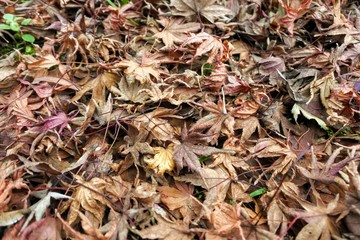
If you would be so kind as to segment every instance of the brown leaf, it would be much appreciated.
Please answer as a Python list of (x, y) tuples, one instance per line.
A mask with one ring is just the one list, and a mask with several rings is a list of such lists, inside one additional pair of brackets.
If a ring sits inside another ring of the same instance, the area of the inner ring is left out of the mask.
[(47, 69), (51, 68), (52, 66), (59, 65), (60, 63), (60, 61), (53, 56), (54, 55), (48, 54), (46, 55), (41, 57), (40, 59), (27, 64), (28, 68), (32, 70), (33, 69), (38, 69), (42, 68)]
[(170, 3), (171, 6), (175, 7), (176, 11), (173, 12), (174, 15), (184, 16), (187, 17), (200, 15), (204, 17), (213, 24), (217, 20), (221, 20), (227, 22), (231, 20), (234, 16), (236, 14), (229, 9), (220, 5), (214, 4), (217, 1), (213, 0), (171, 0)]
[(119, 83), (118, 82), (118, 87), (119, 91), (117, 92), (116, 99), (127, 101), (130, 101), (134, 103), (141, 103), (145, 102), (148, 98), (146, 94), (144, 92), (140, 92), (150, 87), (149, 84), (145, 84), (137, 81), (133, 82), (131, 82), (127, 81), (125, 77), (122, 77)]
[(46, 218), (39, 220), (41, 221), (34, 222), (25, 229), (24, 230), (21, 236), (21, 239), (27, 239), (32, 240), (43, 239), (60, 240), (62, 239), (61, 234), (62, 227), (59, 221), (52, 217), (48, 216)]
[(259, 136), (261, 127), (258, 118), (252, 116), (245, 119), (237, 119), (234, 128), (237, 129), (242, 129), (241, 142), (244, 142), (250, 139), (250, 138), (258, 129)]
[[(345, 210), (347, 214), (348, 213), (345, 219), (345, 222), (347, 226), (352, 233), (358, 237), (360, 236), (360, 223), (358, 220), (360, 217), (360, 176), (358, 172), (359, 163), (357, 163), (354, 161), (350, 163), (349, 162), (348, 173), (350, 181), (350, 187), (349, 191), (346, 192), (346, 196), (345, 197), (347, 209)], [(347, 212), (350, 211), (349, 213)]]
[(181, 136), (182, 141), (180, 144), (176, 144), (174, 148), (174, 158), (177, 169), (179, 172), (185, 165), (192, 171), (201, 172), (201, 165), (199, 159), (200, 156), (208, 156), (215, 153), (225, 153), (232, 152), (227, 150), (219, 149), (215, 148), (204, 145), (198, 145), (197, 143), (202, 143), (204, 135), (199, 134), (195, 133), (189, 133), (185, 125)]
[(195, 219), (199, 219), (208, 211), (206, 207), (197, 199), (192, 195), (194, 190), (194, 186), (183, 183), (176, 182), (176, 188), (167, 186), (158, 187), (158, 189), (161, 193), (161, 200), (171, 211), (178, 210), (181, 214), (185, 223), (189, 223)]
[(296, 1), (292, 1), (289, 3), (284, 3), (284, 1), (280, 1), (280, 2), (282, 6), (285, 10), (286, 11), (286, 15), (285, 16), (281, 18), (281, 22), (286, 26), (290, 34), (293, 35), (294, 23), (296, 19), (301, 17), (306, 11), (309, 7), (312, 1), (310, 0), (294, 0)]
[(191, 127), (189, 131), (195, 131), (199, 130), (208, 129), (206, 133), (211, 139), (210, 143), (215, 144), (220, 136), (221, 132), (229, 137), (234, 134), (234, 127), (235, 121), (233, 117), (228, 113), (223, 103), (219, 98), (218, 105), (212, 102), (208, 102), (201, 105), (206, 110), (210, 112), (209, 114), (200, 119)]
[(109, 72), (105, 72), (100, 74), (94, 79), (89, 81), (83, 86), (81, 88), (71, 100), (72, 101), (76, 101), (78, 100), (89, 91), (91, 91), (92, 95), (87, 108), (86, 117), (91, 118), (95, 111), (96, 107), (103, 109), (105, 105), (106, 101), (106, 89), (110, 91), (114, 91), (116, 95), (116, 90), (114, 87), (115, 84), (120, 81), (120, 77), (113, 73)]
[(224, 201), (227, 195), (228, 190), (231, 182), (231, 179), (229, 174), (226, 170), (221, 167), (216, 167), (213, 169), (207, 168), (203, 168), (200, 173), (187, 174), (179, 177), (174, 177), (177, 181), (181, 181), (190, 183), (196, 186), (200, 186), (205, 189), (207, 189), (205, 200), (203, 204), (210, 209), (215, 205)]
[(296, 240), (319, 239), (323, 240), (328, 239), (339, 236), (338, 228), (336, 226), (335, 220), (330, 216), (338, 211), (338, 205), (339, 195), (335, 195), (337, 196), (331, 201), (327, 205), (323, 203), (321, 199), (317, 198), (317, 204), (315, 205), (300, 199), (301, 198), (297, 198), (297, 200), (305, 210), (305, 211), (298, 210), (290, 208), (290, 212), (294, 214), (294, 216), (298, 216), (306, 221), (308, 223), (301, 230), (297, 235)]
[(174, 45), (175, 43), (179, 44), (183, 43), (187, 36), (187, 33), (191, 32), (195, 32), (199, 30), (200, 30), (201, 27), (199, 23), (189, 22), (191, 23), (184, 23), (184, 19), (180, 18), (176, 18), (160, 17), (160, 20), (156, 20), (165, 28), (162, 31), (154, 34), (154, 37), (162, 39), (165, 45), (165, 49), (171, 49)]
[(267, 212), (267, 220), (270, 232), (275, 233), (279, 230), (280, 233), (282, 233), (286, 230), (288, 222), (287, 218), (278, 205), (276, 201), (272, 201), (270, 204), (270, 205)]
[(213, 211), (210, 216), (210, 223), (214, 226), (215, 230), (213, 230), (213, 234), (215, 234), (232, 238), (245, 240), (246, 239), (244, 235), (243, 231), (241, 227), (241, 221), (240, 210), (241, 206), (239, 204), (235, 207), (227, 203), (224, 202), (217, 205)]
[(219, 62), (223, 62), (227, 60), (229, 56), (231, 49), (229, 46), (229, 43), (226, 45), (218, 38), (205, 32), (202, 32), (195, 35), (191, 33), (191, 36), (186, 39), (182, 46), (187, 46), (195, 44), (198, 44), (195, 55), (191, 61), (193, 61), (196, 57), (200, 57), (205, 56), (209, 53), (208, 56), (207, 63), (211, 63), (215, 60)]
[(140, 82), (141, 84), (145, 84), (151, 82), (156, 82), (160, 81), (161, 74), (168, 74), (164, 69), (160, 68), (160, 61), (155, 54), (151, 54), (146, 51), (147, 50), (143, 50), (138, 52), (138, 56), (133, 59), (125, 59), (116, 64), (116, 67), (125, 68), (126, 79), (131, 83), (136, 80)]
[[(109, 184), (102, 179), (98, 178), (93, 178), (88, 182), (83, 181), (80, 177), (75, 176), (76, 180), (83, 184), (76, 187), (74, 192), (72, 194), (72, 199), (62, 205), (59, 211), (62, 212), (70, 208), (67, 216), (68, 222), (71, 226), (79, 220), (79, 211), (84, 211), (91, 220), (94, 225), (98, 227), (102, 224), (106, 204), (110, 204), (102, 197), (106, 188)], [(89, 189), (91, 189), (97, 192), (94, 192)]]
[(190, 240), (194, 238), (194, 234), (189, 231), (189, 226), (185, 223), (182, 221), (171, 221), (168, 219), (166, 219), (160, 215), (155, 214), (155, 217), (157, 221), (157, 224), (137, 232), (140, 237), (145, 239), (153, 239), (176, 240)]
[(174, 114), (178, 111), (176, 110), (159, 107), (151, 112), (143, 114), (139, 116), (135, 119), (135, 123), (138, 129), (143, 129), (151, 133), (152, 136), (156, 139), (164, 141), (173, 141), (175, 137), (174, 135), (178, 132), (175, 127), (170, 124), (168, 119), (175, 118), (182, 118)]
[(279, 57), (275, 57), (271, 56), (260, 60), (259, 62), (260, 66), (260, 73), (265, 76), (268, 75), (275, 73), (278, 71), (280, 72), (284, 72), (286, 70), (285, 63), (283, 59)]

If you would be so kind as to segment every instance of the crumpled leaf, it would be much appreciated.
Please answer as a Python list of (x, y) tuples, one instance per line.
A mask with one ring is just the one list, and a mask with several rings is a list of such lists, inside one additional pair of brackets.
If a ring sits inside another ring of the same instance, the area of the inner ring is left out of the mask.
[(171, 0), (170, 3), (171, 6), (175, 7), (176, 11), (173, 12), (174, 15), (184, 16), (187, 17), (200, 15), (204, 17), (213, 24), (217, 20), (219, 20), (227, 22), (231, 20), (236, 14), (229, 9), (220, 5), (215, 4), (216, 0)]
[[(98, 178), (93, 178), (87, 182), (83, 181), (80, 177), (75, 176), (76, 180), (83, 184), (78, 186), (72, 194), (72, 199), (62, 205), (59, 211), (62, 212), (69, 208), (69, 211), (67, 216), (68, 222), (71, 225), (79, 220), (79, 216), (78, 211), (85, 211), (87, 215), (91, 220), (97, 227), (101, 225), (105, 211), (105, 207), (108, 203), (103, 197), (106, 187), (111, 184), (107, 183), (104, 179)], [(89, 190), (92, 189), (97, 192)]]
[(157, 174), (162, 175), (167, 171), (169, 172), (173, 170), (175, 168), (175, 164), (173, 159), (174, 151), (174, 144), (170, 144), (166, 149), (161, 147), (154, 147), (153, 149), (155, 154), (153, 158), (147, 159), (145, 159), (145, 161), (151, 169), (153, 169)]
[(194, 187), (192, 185), (188, 185), (184, 183), (176, 182), (176, 187), (162, 186), (157, 188), (161, 193), (161, 201), (172, 211), (178, 210), (183, 218), (184, 223), (189, 223), (192, 221), (196, 221), (202, 217), (208, 210), (197, 198), (193, 196)]
[(348, 170), (348, 174), (350, 179), (350, 186), (351, 190), (346, 192), (345, 201), (346, 199), (346, 204), (347, 208), (346, 213), (348, 213), (345, 218), (345, 222), (347, 226), (352, 233), (358, 237), (360, 237), (360, 224), (358, 220), (360, 217), (360, 176), (358, 173), (358, 168), (359, 164), (354, 161), (349, 164)]
[(39, 69), (43, 68), (44, 69), (48, 69), (52, 67), (52, 66), (59, 65), (60, 63), (60, 61), (53, 56), (54, 55), (48, 54), (44, 56), (43, 56), (39, 59), (27, 64), (28, 68), (31, 69)]
[(116, 83), (120, 81), (120, 77), (113, 73), (109, 72), (105, 72), (100, 74), (94, 79), (89, 81), (83, 86), (81, 88), (71, 100), (72, 101), (76, 101), (80, 99), (83, 95), (89, 91), (93, 92), (89, 101), (87, 110), (86, 115), (90, 119), (93, 115), (96, 107), (103, 109), (105, 105), (106, 101), (106, 89), (112, 92), (116, 95), (118, 90), (115, 87)]
[(145, 102), (148, 98), (146, 94), (141, 92), (141, 91), (149, 88), (148, 84), (141, 83), (137, 81), (133, 82), (128, 82), (123, 76), (118, 84), (119, 89), (118, 94), (114, 99), (117, 99), (126, 101), (130, 101), (134, 103), (141, 103)]
[(151, 226), (140, 231), (137, 231), (137, 233), (141, 238), (146, 239), (153, 239), (176, 240), (189, 240), (194, 239), (194, 233), (189, 232), (189, 228), (188, 224), (187, 224), (182, 221), (172, 221), (168, 219), (166, 219), (162, 216), (155, 213), (155, 217), (157, 221), (157, 225)]
[(218, 204), (213, 211), (210, 216), (210, 221), (215, 229), (212, 233), (213, 234), (229, 237), (237, 239), (246, 239), (243, 233), (241, 226), (241, 216), (239, 215), (240, 211), (239, 211), (241, 207), (240, 204), (235, 207), (227, 203), (223, 202)]
[(61, 234), (61, 227), (62, 229), (60, 222), (54, 218), (49, 216), (48, 216), (44, 218), (31, 224), (26, 228), (24, 230), (21, 235), (22, 238), (31, 239), (48, 239), (50, 235), (53, 240), (60, 240), (62, 239)]
[(296, 0), (288, 3), (289, 2), (283, 1), (279, 1), (282, 7), (285, 9), (286, 15), (280, 19), (281, 21), (288, 30), (291, 35), (295, 34), (294, 33), (294, 22), (303, 15), (310, 6), (312, 0)]
[(201, 172), (201, 165), (199, 159), (200, 156), (208, 156), (215, 153), (231, 153), (232, 151), (220, 149), (204, 145), (196, 144), (203, 142), (204, 135), (196, 133), (189, 133), (186, 126), (183, 127), (181, 138), (182, 142), (180, 144), (176, 144), (174, 148), (174, 158), (177, 170), (180, 171), (185, 165), (192, 171)]
[(229, 173), (225, 169), (221, 167), (216, 167), (212, 169), (210, 168), (203, 168), (200, 173), (187, 174), (182, 176), (176, 177), (174, 178), (178, 181), (181, 181), (190, 183), (196, 186), (200, 186), (203, 188), (209, 190), (204, 194), (206, 195), (205, 200), (203, 204), (210, 209), (215, 205), (224, 201), (227, 195), (228, 190), (231, 182)]
[(280, 72), (284, 72), (286, 69), (285, 63), (283, 59), (279, 57), (277, 57), (269, 56), (269, 57), (262, 59), (259, 61), (260, 67), (259, 69), (261, 74), (266, 76), (274, 73), (278, 71)]
[(309, 112), (302, 108), (299, 104), (295, 103), (291, 111), (294, 117), (294, 118), (296, 122), (300, 113), (306, 118), (309, 120), (313, 119), (314, 120), (318, 123), (320, 127), (321, 127), (325, 130), (329, 129), (328, 128), (327, 125), (323, 120)]
[(199, 23), (192, 22), (188, 23), (184, 23), (184, 19), (180, 18), (175, 18), (161, 17), (158, 21), (164, 28), (162, 31), (154, 34), (154, 37), (159, 38), (164, 42), (166, 50), (167, 49), (171, 49), (174, 45), (175, 43), (179, 44), (183, 43), (187, 36), (187, 33), (191, 32), (195, 32), (199, 30), (200, 30), (201, 27)]
[(151, 133), (153, 137), (159, 140), (166, 141), (170, 141), (174, 140), (174, 135), (178, 132), (175, 127), (170, 124), (168, 119), (175, 118), (180, 118), (175, 114), (177, 110), (170, 109), (159, 107), (153, 111), (139, 116), (136, 119), (136, 124), (139, 129), (143, 129)]
[(138, 56), (133, 59), (125, 59), (116, 64), (116, 67), (125, 68), (126, 79), (131, 83), (132, 83), (136, 80), (143, 84), (160, 81), (161, 74), (167, 74), (167, 72), (159, 66), (160, 61), (157, 59), (155, 54), (151, 54), (146, 51), (139, 51)]
[(229, 53), (232, 49), (231, 44), (227, 42), (226, 44), (221, 41), (222, 40), (218, 38), (205, 32), (201, 32), (197, 34), (192, 34), (186, 39), (182, 45), (183, 46), (198, 44), (198, 47), (196, 48), (196, 52), (194, 56), (192, 62), (196, 57), (200, 57), (205, 55), (209, 52), (208, 60), (207, 58), (207, 63), (211, 63), (215, 60), (223, 62), (227, 60), (229, 57)]
[(36, 203), (29, 208), (31, 211), (27, 219), (21, 229), (25, 229), (35, 215), (35, 219), (38, 221), (43, 217), (45, 213), (47, 208), (49, 207), (51, 198), (58, 199), (68, 199), (72, 198), (66, 195), (55, 192), (39, 191), (35, 193), (40, 197), (41, 197), (41, 200)]
[(320, 79), (315, 79), (315, 80), (311, 82), (310, 87), (311, 96), (307, 103), (311, 102), (312, 99), (314, 95), (317, 91), (320, 91), (320, 98), (321, 102), (325, 108), (329, 108), (328, 99), (330, 95), (331, 91), (334, 87), (336, 83), (335, 80), (334, 72), (330, 72), (330, 73)]
[(280, 233), (284, 232), (286, 230), (288, 221), (285, 215), (282, 211), (280, 207), (278, 205), (276, 201), (272, 201), (267, 212), (267, 217), (269, 229), (270, 232), (275, 233), (279, 230)]
[(251, 136), (258, 130), (259, 136), (260, 134), (260, 123), (258, 118), (253, 116), (250, 116), (250, 117), (243, 119), (237, 119), (235, 123), (234, 129), (242, 129), (243, 132), (242, 132), (240, 140), (242, 141), (240, 142), (244, 142), (250, 139)]
[(330, 239), (333, 237), (338, 237), (339, 233), (336, 226), (335, 219), (330, 215), (335, 215), (342, 208), (339, 202), (339, 194), (337, 194), (336, 197), (326, 204), (321, 200), (319, 196), (316, 196), (316, 204), (310, 203), (301, 199), (297, 196), (293, 196), (305, 210), (300, 210), (289, 208), (288, 210), (294, 217), (299, 217), (307, 222), (307, 223), (300, 231), (296, 236), (296, 240), (321, 239), (321, 240)]
[(234, 133), (234, 129), (235, 119), (228, 113), (222, 100), (219, 99), (218, 104), (211, 102), (206, 103), (202, 104), (204, 109), (211, 112), (205, 116), (201, 118), (191, 127), (189, 131), (195, 131), (200, 130), (207, 129), (209, 130), (205, 133), (209, 136), (211, 136), (210, 144), (215, 144), (222, 133), (228, 136), (232, 136)]

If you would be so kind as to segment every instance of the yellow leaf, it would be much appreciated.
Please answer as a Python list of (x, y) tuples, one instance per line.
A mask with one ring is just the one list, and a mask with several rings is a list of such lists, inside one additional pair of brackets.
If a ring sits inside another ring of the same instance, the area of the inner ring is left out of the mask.
[(174, 169), (175, 165), (173, 158), (174, 150), (174, 144), (170, 144), (167, 149), (160, 147), (154, 147), (153, 149), (155, 153), (154, 157), (151, 159), (145, 160), (149, 167), (154, 170), (157, 174), (162, 175), (167, 171), (171, 171)]

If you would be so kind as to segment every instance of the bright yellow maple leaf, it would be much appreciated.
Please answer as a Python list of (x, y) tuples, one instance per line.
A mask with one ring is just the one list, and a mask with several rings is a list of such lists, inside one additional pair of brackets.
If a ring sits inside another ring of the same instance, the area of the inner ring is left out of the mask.
[(174, 169), (175, 165), (173, 158), (174, 152), (174, 144), (170, 144), (167, 148), (158, 147), (154, 147), (153, 149), (155, 153), (154, 158), (145, 160), (149, 167), (154, 170), (157, 174), (162, 175), (167, 171), (171, 171)]

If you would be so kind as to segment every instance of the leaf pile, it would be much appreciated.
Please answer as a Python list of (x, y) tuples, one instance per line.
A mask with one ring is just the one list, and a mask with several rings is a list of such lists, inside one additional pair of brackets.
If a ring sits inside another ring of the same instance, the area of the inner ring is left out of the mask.
[(183, 0), (83, 1), (0, 1), (1, 15), (7, 13), (33, 20), (21, 30), (36, 37), (35, 43), (26, 47), (34, 49), (34, 54), (25, 54), (23, 47), (10, 32), (1, 29), (0, 88), (0, 236), (4, 239), (259, 239), (360, 239), (359, 115), (360, 111), (360, 5), (355, 1), (296, 0), (292, 1)]

